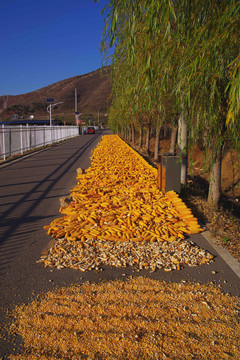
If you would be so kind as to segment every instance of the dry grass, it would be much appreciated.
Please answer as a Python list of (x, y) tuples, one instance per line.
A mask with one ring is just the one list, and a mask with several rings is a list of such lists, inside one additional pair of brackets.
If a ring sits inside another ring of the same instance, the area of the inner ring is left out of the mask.
[(240, 261), (240, 218), (238, 213), (237, 215), (237, 206), (235, 211), (232, 209), (228, 209), (225, 207), (229, 206), (229, 200), (226, 205), (223, 201), (218, 211), (207, 204), (206, 196), (203, 191), (199, 190), (194, 184), (190, 187), (186, 188), (183, 195), (183, 200), (192, 211), (193, 213), (201, 222), (206, 224), (208, 229), (212, 232), (214, 236), (222, 246), (224, 246), (234, 257)]
[(178, 284), (174, 283), (168, 284), (162, 281), (145, 278), (138, 278), (125, 281), (103, 282), (99, 284), (91, 283), (59, 289), (41, 296), (28, 305), (22, 305), (15, 310), (16, 323), (11, 326), (11, 331), (20, 334), (23, 339), (25, 351), (23, 355), (9, 357), (13, 359), (115, 359), (133, 360), (138, 359), (240, 359), (240, 326), (237, 318), (240, 305), (239, 299), (222, 293), (220, 289), (211, 285), (184, 283)]

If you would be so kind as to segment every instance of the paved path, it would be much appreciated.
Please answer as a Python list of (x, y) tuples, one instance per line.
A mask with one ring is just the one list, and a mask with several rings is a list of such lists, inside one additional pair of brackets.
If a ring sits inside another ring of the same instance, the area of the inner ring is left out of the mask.
[[(96, 147), (102, 136), (102, 132), (94, 135), (79, 136), (41, 151), (8, 163), (0, 167), (0, 325), (5, 321), (5, 308), (10, 308), (16, 304), (25, 301), (35, 294), (42, 290), (53, 287), (52, 275), (50, 270), (45, 271), (37, 262), (43, 249), (50, 240), (43, 227), (51, 222), (54, 218), (59, 217), (59, 197), (69, 194), (70, 190), (76, 185), (77, 167), (86, 168), (90, 166), (91, 151)], [(12, 345), (0, 340), (0, 359)], [(61, 274), (58, 273), (58, 283), (61, 284)], [(71, 275), (67, 274), (67, 279), (71, 280)], [(75, 278), (79, 278), (79, 274), (75, 274)]]
[[(21, 158), (4, 166), (0, 167), (0, 299), (0, 323), (4, 325), (6, 309), (10, 309), (17, 304), (28, 301), (41, 292), (60, 286), (69, 285), (76, 282), (80, 283), (87, 280), (99, 282), (106, 279), (125, 278), (132, 276), (147, 275), (156, 279), (163, 279), (167, 281), (184, 281), (213, 282), (222, 286), (223, 290), (234, 295), (240, 295), (239, 278), (236, 274), (227, 264), (220, 255), (217, 248), (213, 248), (203, 235), (191, 235), (191, 240), (200, 246), (208, 250), (216, 257), (214, 263), (195, 268), (186, 267), (179, 271), (167, 272), (160, 270), (153, 273), (145, 270), (139, 272), (135, 269), (131, 268), (124, 269), (106, 268), (101, 272), (91, 272), (83, 273), (79, 271), (68, 269), (59, 270), (46, 268), (36, 262), (40, 257), (42, 251), (50, 240), (43, 227), (59, 216), (59, 197), (69, 194), (70, 190), (76, 185), (76, 171), (78, 167), (86, 168), (90, 166), (91, 150), (96, 147), (101, 138), (102, 134), (75, 137), (74, 138), (40, 152), (36, 152), (25, 158)], [(0, 342), (0, 358), (7, 359), (7, 355), (14, 353), (13, 348), (17, 349), (20, 342), (18, 337), (9, 337), (2, 331), (3, 336)]]

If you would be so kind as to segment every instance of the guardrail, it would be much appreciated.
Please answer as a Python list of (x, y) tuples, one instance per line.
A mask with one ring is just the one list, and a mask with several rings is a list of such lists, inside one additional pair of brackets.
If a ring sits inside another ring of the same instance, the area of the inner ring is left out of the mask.
[(43, 125), (45, 126), (27, 125), (17, 125), (13, 126), (4, 124), (2, 124), (0, 128), (0, 159), (6, 160), (9, 157), (14, 155), (23, 154), (24, 152), (57, 142), (69, 138), (74, 137), (79, 135), (79, 128), (76, 126), (51, 126)]

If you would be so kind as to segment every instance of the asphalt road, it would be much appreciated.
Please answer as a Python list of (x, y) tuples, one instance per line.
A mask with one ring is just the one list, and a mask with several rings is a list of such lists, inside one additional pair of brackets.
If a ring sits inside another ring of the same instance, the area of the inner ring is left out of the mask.
[(200, 234), (192, 236), (189, 239), (201, 247), (209, 251), (215, 256), (215, 260), (212, 264), (194, 268), (186, 267), (179, 271), (166, 272), (162, 269), (152, 273), (146, 270), (138, 271), (134, 268), (118, 269), (109, 267), (100, 272), (95, 271), (84, 273), (76, 270), (66, 269), (57, 270), (43, 267), (43, 265), (36, 262), (40, 258), (42, 250), (46, 247), (50, 239), (43, 227), (59, 216), (59, 198), (65, 195), (69, 195), (70, 191), (76, 184), (76, 171), (78, 167), (85, 168), (90, 166), (91, 151), (95, 148), (105, 132), (93, 135), (79, 136), (52, 147), (6, 164), (0, 167), (0, 298), (0, 321), (1, 327), (0, 352), (0, 359), (7, 359), (10, 354), (19, 352), (20, 339), (16, 336), (9, 336), (6, 330), (9, 319), (6, 315), (8, 310), (21, 303), (27, 303), (41, 292), (53, 289), (57, 286), (62, 286), (89, 281), (98, 281), (120, 278), (125, 279), (129, 276), (149, 276), (155, 279), (163, 279), (167, 281), (194, 281), (207, 283), (212, 282), (221, 286), (224, 292), (228, 292), (234, 295), (240, 296), (239, 278), (223, 259), (218, 251), (212, 247), (205, 237)]

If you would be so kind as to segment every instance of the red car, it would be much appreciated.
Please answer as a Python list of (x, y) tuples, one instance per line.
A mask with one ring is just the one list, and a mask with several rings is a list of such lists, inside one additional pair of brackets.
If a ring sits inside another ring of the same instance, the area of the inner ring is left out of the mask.
[(86, 133), (89, 134), (95, 134), (95, 130), (94, 127), (88, 127)]

